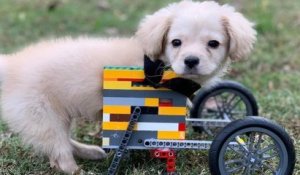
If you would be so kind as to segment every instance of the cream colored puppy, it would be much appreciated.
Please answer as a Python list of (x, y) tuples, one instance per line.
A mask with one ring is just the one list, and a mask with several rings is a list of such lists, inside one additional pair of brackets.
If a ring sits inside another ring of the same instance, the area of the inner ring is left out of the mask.
[(34, 149), (48, 156), (52, 165), (67, 173), (74, 173), (78, 168), (73, 155), (89, 159), (100, 159), (107, 156), (100, 147), (78, 143), (70, 137), (70, 124), (72, 119), (83, 117), (89, 119), (95, 119), (99, 117), (102, 104), (102, 73), (103, 67), (108, 65), (123, 66), (143, 65), (143, 57), (145, 53), (152, 59), (160, 59), (172, 67), (176, 73), (204, 84), (223, 74), (231, 60), (238, 60), (248, 55), (253, 46), (256, 34), (252, 24), (239, 13), (227, 5), (221, 6), (214, 2), (201, 2), (184, 1), (172, 4), (145, 18), (141, 23), (135, 36), (131, 38), (104, 39), (100, 38), (65, 38), (42, 42), (28, 47), (14, 54), (8, 55), (0, 55), (0, 75), (2, 83), (2, 117), (8, 124), (11, 130), (19, 134), (25, 143), (32, 145)]

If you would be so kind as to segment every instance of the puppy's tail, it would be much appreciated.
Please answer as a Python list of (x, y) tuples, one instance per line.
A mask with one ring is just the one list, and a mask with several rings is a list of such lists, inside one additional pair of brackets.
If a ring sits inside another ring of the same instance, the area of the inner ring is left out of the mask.
[(3, 81), (5, 72), (6, 72), (7, 62), (5, 55), (1, 55), (0, 53), (0, 83)]

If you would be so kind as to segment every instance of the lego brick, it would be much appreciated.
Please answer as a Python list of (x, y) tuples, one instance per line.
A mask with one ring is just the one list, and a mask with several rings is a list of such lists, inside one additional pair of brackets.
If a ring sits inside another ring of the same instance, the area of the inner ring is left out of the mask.
[(123, 136), (121, 139), (120, 145), (119, 146), (114, 156), (111, 164), (108, 170), (108, 174), (110, 175), (114, 175), (118, 168), (118, 166), (124, 154), (129, 141), (131, 137), (134, 126), (138, 120), (139, 116), (140, 118), (140, 113), (141, 111), (139, 107), (135, 107), (132, 114), (131, 115), (127, 129), (123, 135)]
[[(175, 151), (171, 149), (167, 148), (158, 148), (150, 151), (152, 157), (155, 158), (167, 159), (171, 158), (175, 158), (176, 156)], [(174, 161), (172, 162), (171, 160), (170, 163), (174, 163)]]
[(196, 126), (213, 127), (225, 127), (228, 123), (232, 122), (228, 119), (211, 119), (195, 118), (187, 118), (186, 121), (192, 126)]
[(178, 126), (178, 130), (181, 131), (186, 131), (186, 124), (184, 123), (179, 123)]
[[(133, 131), (130, 139), (128, 144), (128, 148), (136, 149), (147, 149), (144, 145), (144, 140), (149, 138), (153, 138), (153, 139), (157, 137), (157, 131)], [(121, 139), (125, 132), (126, 131), (103, 131), (103, 138), (110, 138), (110, 144), (108, 145), (103, 145), (103, 148), (117, 148), (117, 146), (119, 146)]]
[(160, 98), (159, 101), (159, 106), (169, 106), (169, 107), (173, 106), (173, 99), (167, 98)]
[(128, 81), (104, 81), (103, 84), (103, 89), (122, 89), (126, 90), (125, 89), (127, 90), (131, 88), (131, 86), (132, 82)]
[(128, 122), (130, 120), (130, 116), (132, 115), (128, 114), (110, 114), (110, 121), (113, 122)]
[(186, 117), (185, 115), (179, 116), (175, 116), (169, 117), (171, 116), (165, 116), (149, 114), (142, 114), (140, 118), (139, 117), (139, 122), (152, 122), (169, 123), (174, 123), (185, 122), (185, 117)]
[(186, 97), (176, 92), (172, 91), (159, 91), (161, 90), (154, 91), (139, 91), (121, 90), (103, 90), (103, 96), (106, 97), (125, 97), (144, 98), (159, 98), (172, 99), (173, 104), (171, 105), (176, 106), (186, 106)]
[(119, 106), (107, 105), (103, 105), (103, 113), (107, 113), (120, 114), (131, 114), (131, 106)]
[(185, 139), (185, 132), (181, 131), (158, 131), (157, 134), (157, 139)]
[(162, 80), (168, 80), (173, 78), (178, 77), (175, 73), (174, 71), (168, 70), (166, 71), (164, 71), (164, 72)]
[[(185, 115), (179, 116), (171, 116), (173, 117), (168, 116), (164, 116), (152, 114), (142, 114), (139, 119), (139, 122), (152, 122), (169, 123), (184, 123), (185, 121)], [(119, 121), (128, 122), (130, 117), (130, 114), (110, 114), (104, 113), (103, 116), (103, 122), (115, 121)]]
[[(158, 107), (147, 107), (143, 106), (139, 108), (141, 108), (141, 113), (144, 114), (156, 114), (157, 116), (158, 112), (158, 109), (159, 111)], [(135, 106), (130, 107), (133, 109), (134, 107)]]
[[(134, 126), (134, 130), (143, 131), (178, 131), (179, 126), (178, 123), (171, 123), (145, 122), (139, 122)], [(103, 122), (102, 125), (102, 129), (105, 130), (113, 130), (124, 131), (127, 129), (128, 123), (129, 122)]]
[[(143, 67), (139, 67), (135, 66), (136, 67), (130, 66), (128, 67), (105, 67), (104, 70), (104, 78), (136, 78), (140, 77), (144, 78), (144, 72)], [(165, 80), (169, 80), (169, 79), (177, 77), (177, 76), (174, 71), (169, 70), (165, 70), (164, 73), (163, 78), (161, 79)]]
[(157, 98), (145, 98), (144, 101), (145, 99), (144, 105), (147, 106), (152, 106), (157, 107), (159, 103), (159, 99)]
[[(151, 139), (148, 139), (144, 140), (144, 146), (150, 148), (165, 148), (184, 149), (192, 149), (205, 150), (209, 150), (212, 143), (212, 141), (200, 140), (163, 140)], [(236, 142), (230, 142), (230, 143), (234, 148), (237, 144), (238, 145)]]
[(105, 79), (110, 78), (114, 78), (119, 79), (119, 78), (123, 79), (121, 78), (132, 79), (144, 79), (144, 71), (142, 70), (127, 70), (125, 69), (121, 70), (122, 69), (116, 70), (112, 70), (112, 69), (110, 70), (104, 70), (103, 73), (103, 78)]
[(117, 131), (121, 130), (123, 131), (127, 130), (128, 124), (128, 122), (103, 122), (102, 125), (102, 129), (105, 130), (119, 130)]
[(140, 106), (148, 106), (157, 107), (158, 105), (159, 99), (157, 98), (145, 98), (127, 97), (104, 97), (103, 100), (103, 104), (106, 105), (123, 105)]
[(143, 98), (127, 97), (104, 97), (103, 100), (103, 104), (106, 105), (125, 105), (140, 106), (144, 106), (145, 102), (145, 99)]
[[(151, 86), (133, 86), (131, 81), (104, 81), (103, 84), (103, 89), (106, 90), (143, 90), (152, 91), (156, 91), (158, 90)], [(164, 91), (169, 91), (169, 89), (163, 88), (159, 88), (159, 90)]]
[(106, 66), (105, 65), (104, 70), (112, 70), (110, 69), (115, 70), (143, 70), (143, 67), (141, 66)]
[(137, 125), (137, 130), (150, 131), (178, 131), (178, 123), (160, 123), (148, 122), (150, 123), (146, 122), (139, 122)]
[(109, 146), (110, 144), (110, 138), (108, 137), (103, 137), (102, 140), (102, 145), (105, 146)]
[(186, 107), (159, 107), (158, 114), (161, 115), (186, 115), (187, 111)]
[(106, 113), (103, 113), (103, 122), (109, 122), (110, 120), (110, 114)]

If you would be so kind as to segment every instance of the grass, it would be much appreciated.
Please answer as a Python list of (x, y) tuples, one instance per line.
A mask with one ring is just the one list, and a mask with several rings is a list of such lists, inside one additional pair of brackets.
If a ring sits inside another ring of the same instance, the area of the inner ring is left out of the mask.
[[(255, 0), (251, 1), (229, 0), (221, 0), (221, 2), (227, 2), (234, 5), (242, 11), (246, 16), (255, 21), (258, 32), (258, 40), (253, 53), (248, 60), (233, 64), (232, 70), (226, 78), (232, 79), (241, 82), (252, 90), (258, 101), (261, 115), (275, 120), (284, 126), (294, 140), (297, 152), (297, 159), (300, 160), (300, 93), (299, 89), (300, 81), (300, 37), (299, 33), (300, 23), (300, 1), (296, 0), (283, 1), (277, 0)], [(99, 0), (82, 1), (78, 0), (64, 0), (60, 1), (52, 0), (43, 1), (33, 0), (0, 0), (0, 53), (10, 53), (21, 48), (27, 44), (43, 39), (69, 35), (73, 36), (82, 35), (103, 36), (130, 35), (134, 32), (139, 20), (145, 15), (174, 0), (160, 1), (124, 0), (113, 0), (109, 1), (109, 6), (102, 5), (98, 6)], [(18, 136), (11, 134), (5, 124), (0, 120), (0, 174), (61, 174), (49, 168), (48, 160), (43, 156), (33, 153), (30, 148), (22, 145)], [(150, 159), (148, 154), (135, 151), (127, 161), (128, 163), (123, 163), (120, 171), (126, 174), (159, 174), (164, 165), (158, 161)], [(179, 155), (177, 166), (179, 172), (183, 174), (208, 174), (207, 161), (207, 152), (182, 151)], [(91, 174), (98, 174), (107, 170), (110, 160), (98, 161), (77, 160), (82, 168)], [(99, 143), (99, 139), (88, 135), (88, 130), (82, 130), (75, 135), (78, 139), (87, 143)], [(298, 160), (295, 170), (295, 174), (300, 174), (300, 164)], [(52, 10), (49, 5), (55, 6)]]

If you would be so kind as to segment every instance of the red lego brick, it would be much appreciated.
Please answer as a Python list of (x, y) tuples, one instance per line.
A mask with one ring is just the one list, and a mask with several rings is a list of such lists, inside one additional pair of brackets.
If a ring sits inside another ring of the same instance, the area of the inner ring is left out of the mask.
[(173, 104), (172, 99), (159, 99), (159, 106), (165, 107), (169, 107), (173, 106)]
[(184, 123), (179, 123), (178, 128), (179, 131), (185, 131), (186, 129), (186, 124)]
[(166, 159), (166, 169), (168, 174), (170, 173), (172, 173), (170, 174), (175, 173), (176, 169), (176, 155), (174, 150), (170, 149), (155, 149), (150, 151), (151, 155), (151, 156), (155, 158)]

